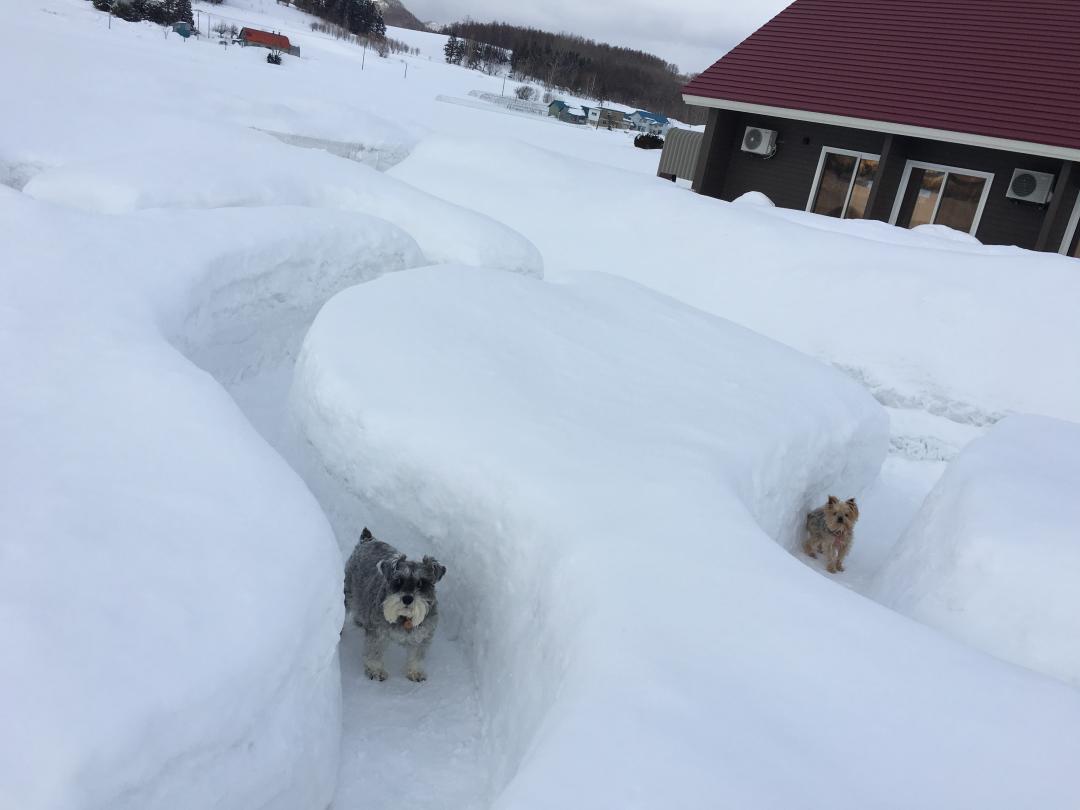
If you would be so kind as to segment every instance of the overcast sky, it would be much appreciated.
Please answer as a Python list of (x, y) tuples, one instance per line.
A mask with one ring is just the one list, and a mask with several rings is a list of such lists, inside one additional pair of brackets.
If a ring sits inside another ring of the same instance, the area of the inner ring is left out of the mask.
[(792, 0), (598, 0), (443, 0), (403, 0), (405, 6), (422, 20), (443, 23), (463, 19), (467, 16), (479, 21), (497, 20), (555, 31), (566, 31), (599, 41), (647, 50), (677, 64), (683, 72), (699, 72), (786, 6)]

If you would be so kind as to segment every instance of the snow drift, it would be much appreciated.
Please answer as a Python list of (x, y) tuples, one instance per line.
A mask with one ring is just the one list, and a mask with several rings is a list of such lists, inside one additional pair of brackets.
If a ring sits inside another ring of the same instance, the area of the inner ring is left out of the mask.
[(357, 215), (283, 208), (98, 217), (56, 209), (0, 188), (0, 362), (9, 396), (0, 399), (1, 490), (0, 639), (0, 712), (7, 729), (0, 746), (0, 804), (21, 810), (227, 807), (232, 809), (325, 807), (333, 794), (340, 729), (340, 686), (336, 650), (342, 616), (340, 556), (325, 517), (301, 481), (252, 429), (223, 389), (173, 347), (208, 350), (215, 340), (236, 351), (251, 324), (311, 307), (344, 286), (423, 261), (415, 242), (388, 223)]
[(806, 508), (831, 492), (854, 495), (875, 475), (886, 448), (887, 419), (867, 394), (847, 378), (767, 339), (610, 276), (588, 275), (553, 284), (487, 271), (443, 267), (398, 273), (341, 293), (325, 305), (309, 332), (296, 367), (291, 400), (298, 425), (317, 463), (374, 511), (386, 510), (390, 529), (426, 536), (448, 568), (446, 615), (457, 616), (479, 672), (498, 808), (723, 806), (760, 807), (1068, 807), (1080, 786), (1071, 764), (1079, 754), (1080, 696), (1065, 687), (962, 647), (827, 580), (789, 556)]
[(1080, 425), (1039, 417), (1015, 416), (998, 423), (986, 436), (970, 444), (949, 467), (876, 579), (872, 591), (883, 603), (993, 654), (1080, 686), (1080, 596), (1076, 587), (1080, 579)]
[[(571, 271), (600, 269), (621, 275), (771, 337), (842, 368), (869, 387), (884, 405), (926, 411), (964, 423), (986, 426), (1008, 412), (1021, 410), (1080, 421), (1080, 375), (1063, 376), (1062, 369), (1080, 369), (1080, 329), (1076, 315), (1080, 278), (1074, 259), (942, 238), (935, 232), (909, 231), (878, 222), (840, 220), (768, 206), (732, 204), (697, 195), (655, 178), (603, 167), (509, 141), (432, 137), (421, 142), (390, 174), (448, 200), (491, 214), (528, 237), (541, 251), (549, 278)], [(587, 188), (605, 191), (578, 194), (567, 208), (567, 189), (582, 188), (587, 176)]]
[(374, 215), (400, 226), (415, 239), (431, 263), (447, 261), (495, 267), (532, 275), (542, 274), (542, 261), (534, 246), (511, 229), (483, 215), (447, 203), (369, 168), (317, 150), (290, 147), (262, 133), (239, 131), (220, 141), (199, 140), (184, 146), (185, 161), (177, 161), (175, 149), (158, 146), (129, 151), (122, 156), (66, 165), (40, 172), (22, 188), (31, 197), (90, 211), (119, 214), (147, 208), (205, 208), (295, 205), (361, 212)]

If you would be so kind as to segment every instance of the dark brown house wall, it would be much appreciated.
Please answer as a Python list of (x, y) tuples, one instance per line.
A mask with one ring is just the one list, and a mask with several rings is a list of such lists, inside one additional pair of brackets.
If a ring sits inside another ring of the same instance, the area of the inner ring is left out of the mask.
[(975, 236), (985, 244), (1015, 245), (1034, 250), (1046, 212), (1045, 207), (1006, 198), (1014, 169), (1020, 168), (1057, 174), (1062, 166), (1061, 161), (1016, 153), (924, 140), (912, 140), (909, 148), (908, 159), (929, 162), (961, 168), (994, 173), (994, 180)]
[[(736, 119), (734, 146), (721, 198), (731, 200), (748, 191), (759, 191), (767, 195), (777, 206), (805, 210), (823, 145), (862, 152), (879, 153), (885, 138), (883, 134), (806, 122), (743, 114)], [(776, 154), (768, 159), (741, 151), (742, 136), (747, 126), (776, 130), (778, 134)]]
[[(724, 178), (718, 194), (714, 188), (706, 191), (728, 201), (750, 191), (764, 192), (778, 207), (806, 209), (823, 146), (877, 154), (881, 153), (887, 136), (881, 133), (756, 115), (727, 113), (735, 126), (725, 162), (719, 142), (710, 162), (728, 163), (718, 174)], [(1014, 245), (1034, 250), (1047, 212), (1046, 207), (1012, 200), (1005, 196), (1015, 168), (1059, 174), (1063, 165), (1060, 160), (921, 139), (905, 138), (902, 145), (907, 159), (993, 173), (994, 179), (976, 235), (983, 243)], [(742, 134), (747, 125), (777, 130), (777, 152), (767, 159), (741, 151)], [(1080, 179), (1080, 171), (1073, 171), (1067, 188), (1056, 191), (1070, 196), (1060, 208), (1051, 227), (1047, 250), (1055, 250), (1059, 247)], [(884, 211), (890, 212), (898, 189), (882, 187)], [(899, 178), (889, 177), (890, 184), (899, 182)]]
[(1078, 201), (1078, 195), (1080, 195), (1080, 163), (1073, 163), (1068, 181), (1064, 189), (1056, 189), (1054, 194), (1063, 193), (1062, 202), (1058, 215), (1052, 224), (1046, 249), (1055, 252), (1061, 248), (1069, 220)]

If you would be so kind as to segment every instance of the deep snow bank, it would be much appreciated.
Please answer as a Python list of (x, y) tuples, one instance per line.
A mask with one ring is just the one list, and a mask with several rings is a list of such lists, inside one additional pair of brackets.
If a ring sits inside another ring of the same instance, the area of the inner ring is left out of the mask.
[(531, 275), (542, 275), (542, 262), (536, 248), (513, 230), (483, 215), (449, 204), (377, 171), (318, 150), (288, 146), (263, 133), (237, 130), (220, 139), (203, 138), (184, 144), (185, 161), (177, 161), (175, 148), (157, 145), (128, 151), (121, 156), (67, 165), (38, 173), (22, 190), (32, 197), (95, 212), (122, 213), (151, 208), (206, 208), (296, 205), (361, 212), (374, 215), (400, 226), (415, 239), (431, 263), (448, 261), (495, 267)]
[(949, 467), (875, 580), (872, 593), (885, 604), (998, 656), (1080, 685), (1080, 592), (1077, 587), (1080, 577), (1080, 424), (1023, 415), (1001, 421), (984, 437), (970, 444)]
[[(571, 271), (599, 269), (621, 275), (760, 332), (845, 369), (868, 386), (883, 404), (928, 412), (982, 426), (1011, 411), (1034, 412), (1080, 421), (1080, 375), (1065, 372), (1080, 367), (1080, 322), (1076, 317), (1080, 280), (1076, 261), (1064, 257), (946, 240), (931, 233), (907, 231), (878, 222), (837, 220), (796, 211), (724, 202), (696, 195), (657, 178), (615, 170), (509, 141), (431, 137), (389, 173), (441, 197), (489, 213), (524, 234), (541, 250), (549, 278)], [(575, 195), (567, 205), (568, 189), (589, 189)]]
[(356, 495), (432, 538), (456, 596), (444, 611), (466, 624), (487, 710), (497, 807), (654, 808), (681, 805), (826, 808), (1068, 805), (1080, 785), (1071, 764), (1079, 754), (1080, 697), (1074, 691), (967, 649), (848, 591), (804, 567), (779, 546), (793, 541), (805, 507), (831, 491), (855, 494), (874, 474), (886, 448), (886, 424), (880, 409), (849, 379), (766, 339), (609, 276), (583, 276), (559, 285), (483, 271), (440, 267), (406, 272), (346, 291), (326, 304), (305, 340), (294, 378), (293, 407), (312, 454)]
[(343, 286), (422, 261), (416, 243), (389, 224), (352, 214), (284, 208), (98, 217), (55, 209), (0, 188), (0, 358), (6, 396), (0, 398), (1, 491), (0, 508), (0, 714), (7, 728), (0, 745), (0, 805), (21, 810), (99, 808), (114, 810), (325, 807), (333, 794), (340, 729), (340, 687), (336, 650), (342, 614), (340, 557), (327, 521), (302, 482), (251, 428), (226, 393), (173, 347), (206, 348), (210, 342), (243, 345), (245, 323), (311, 307)]

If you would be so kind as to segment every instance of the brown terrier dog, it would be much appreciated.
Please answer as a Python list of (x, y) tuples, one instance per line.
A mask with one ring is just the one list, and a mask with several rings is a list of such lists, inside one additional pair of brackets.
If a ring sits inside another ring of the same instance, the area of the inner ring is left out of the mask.
[(827, 570), (831, 573), (844, 571), (843, 561), (849, 552), (853, 541), (853, 528), (859, 517), (859, 511), (854, 498), (842, 501), (830, 494), (826, 505), (809, 513), (806, 520), (807, 536), (803, 545), (804, 550), (811, 558), (816, 558), (817, 553), (825, 554), (828, 561)]

